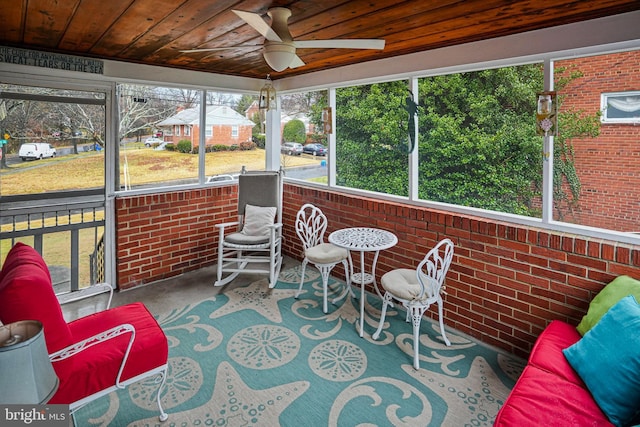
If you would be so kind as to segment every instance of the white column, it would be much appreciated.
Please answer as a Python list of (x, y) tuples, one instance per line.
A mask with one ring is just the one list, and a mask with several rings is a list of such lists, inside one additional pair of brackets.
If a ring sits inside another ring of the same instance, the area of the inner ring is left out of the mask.
[[(553, 220), (553, 176), (554, 160), (553, 156), (554, 146), (554, 136), (543, 136), (543, 166), (542, 217), (543, 223), (547, 223)], [(554, 65), (553, 61), (549, 59), (545, 59), (544, 64), (544, 91), (553, 91), (554, 85)]]
[[(418, 124), (419, 118), (417, 114), (414, 118), (415, 120), (414, 126), (415, 142), (415, 149), (408, 155), (409, 169), (408, 167), (409, 177), (409, 193), (408, 195), (410, 200), (417, 200), (419, 193), (419, 159), (418, 155), (419, 149), (418, 145), (419, 137), (419, 128)], [(412, 77), (409, 81), (409, 87), (413, 95), (413, 101), (417, 104), (419, 103), (418, 82), (418, 78)]]
[(280, 157), (281, 133), (280, 103), (278, 101), (278, 109), (265, 111), (266, 121), (266, 136), (265, 147), (266, 153), (265, 166), (265, 170), (279, 170), (280, 166)]
[(336, 105), (336, 88), (329, 88), (328, 93), (328, 105), (331, 109), (331, 126), (332, 132), (328, 136), (328, 152), (326, 157), (327, 161), (327, 166), (328, 184), (330, 187), (336, 185), (336, 116), (337, 112)]

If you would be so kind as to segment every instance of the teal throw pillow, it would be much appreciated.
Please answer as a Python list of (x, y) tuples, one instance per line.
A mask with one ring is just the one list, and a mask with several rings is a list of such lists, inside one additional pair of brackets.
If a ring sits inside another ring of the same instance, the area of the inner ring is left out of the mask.
[(618, 277), (605, 286), (593, 299), (590, 304), (587, 313), (583, 318), (577, 327), (578, 332), (584, 336), (587, 331), (593, 327), (608, 310), (622, 298), (628, 295), (633, 295), (640, 301), (640, 281), (634, 279), (628, 276), (623, 275)]
[(632, 295), (620, 299), (603, 317), (599, 322), (576, 343), (563, 351), (565, 357), (584, 382), (599, 406), (615, 426), (626, 426), (640, 414), (640, 306)]

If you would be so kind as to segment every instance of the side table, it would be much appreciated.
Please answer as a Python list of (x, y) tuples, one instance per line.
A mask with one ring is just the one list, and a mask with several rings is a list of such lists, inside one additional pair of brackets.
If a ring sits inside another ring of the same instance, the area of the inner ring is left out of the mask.
[[(363, 338), (364, 328), (364, 292), (366, 284), (373, 283), (376, 293), (382, 298), (376, 282), (375, 273), (379, 252), (392, 247), (396, 245), (398, 241), (397, 237), (392, 233), (388, 231), (380, 229), (367, 227), (344, 228), (333, 232), (328, 237), (329, 242), (339, 247), (360, 253), (360, 272), (354, 274), (353, 267), (353, 261), (350, 256), (351, 266), (351, 283), (359, 283), (361, 288), (360, 305), (360, 325), (359, 335)], [(374, 257), (372, 265), (371, 273), (367, 273), (365, 267), (365, 252), (374, 252)], [(343, 295), (337, 299), (343, 298), (350, 289), (347, 289)]]

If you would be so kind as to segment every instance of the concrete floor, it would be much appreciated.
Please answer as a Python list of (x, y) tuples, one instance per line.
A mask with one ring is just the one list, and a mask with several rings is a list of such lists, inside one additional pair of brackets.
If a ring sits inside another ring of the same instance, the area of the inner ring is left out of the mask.
[[(111, 307), (123, 305), (134, 302), (143, 302), (152, 314), (157, 315), (168, 313), (173, 309), (181, 308), (189, 304), (195, 303), (229, 289), (239, 286), (244, 286), (257, 280), (264, 279), (267, 275), (249, 274), (240, 274), (233, 282), (221, 287), (213, 287), (216, 277), (216, 266), (211, 266), (135, 288), (122, 291), (114, 291)], [(64, 318), (68, 321), (105, 309), (108, 300), (108, 294), (103, 294), (86, 299), (62, 305)], [(291, 268), (300, 263), (295, 259), (285, 256), (281, 270)]]

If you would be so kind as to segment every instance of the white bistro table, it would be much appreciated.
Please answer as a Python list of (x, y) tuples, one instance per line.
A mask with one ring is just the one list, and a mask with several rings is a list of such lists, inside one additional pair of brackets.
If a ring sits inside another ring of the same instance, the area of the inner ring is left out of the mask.
[[(363, 338), (364, 328), (364, 301), (365, 297), (364, 292), (366, 284), (373, 283), (375, 289), (378, 295), (382, 298), (376, 282), (375, 273), (378, 256), (380, 251), (390, 248), (396, 245), (398, 241), (397, 237), (392, 233), (388, 231), (380, 229), (367, 227), (344, 228), (333, 232), (328, 237), (329, 242), (339, 247), (360, 253), (360, 272), (354, 274), (353, 267), (353, 261), (350, 256), (351, 266), (350, 283), (359, 283), (361, 288), (360, 305), (360, 326), (359, 335)], [(374, 256), (372, 266), (371, 273), (367, 273), (365, 267), (365, 252), (374, 252)], [(343, 297), (351, 289), (348, 289), (339, 299)]]

